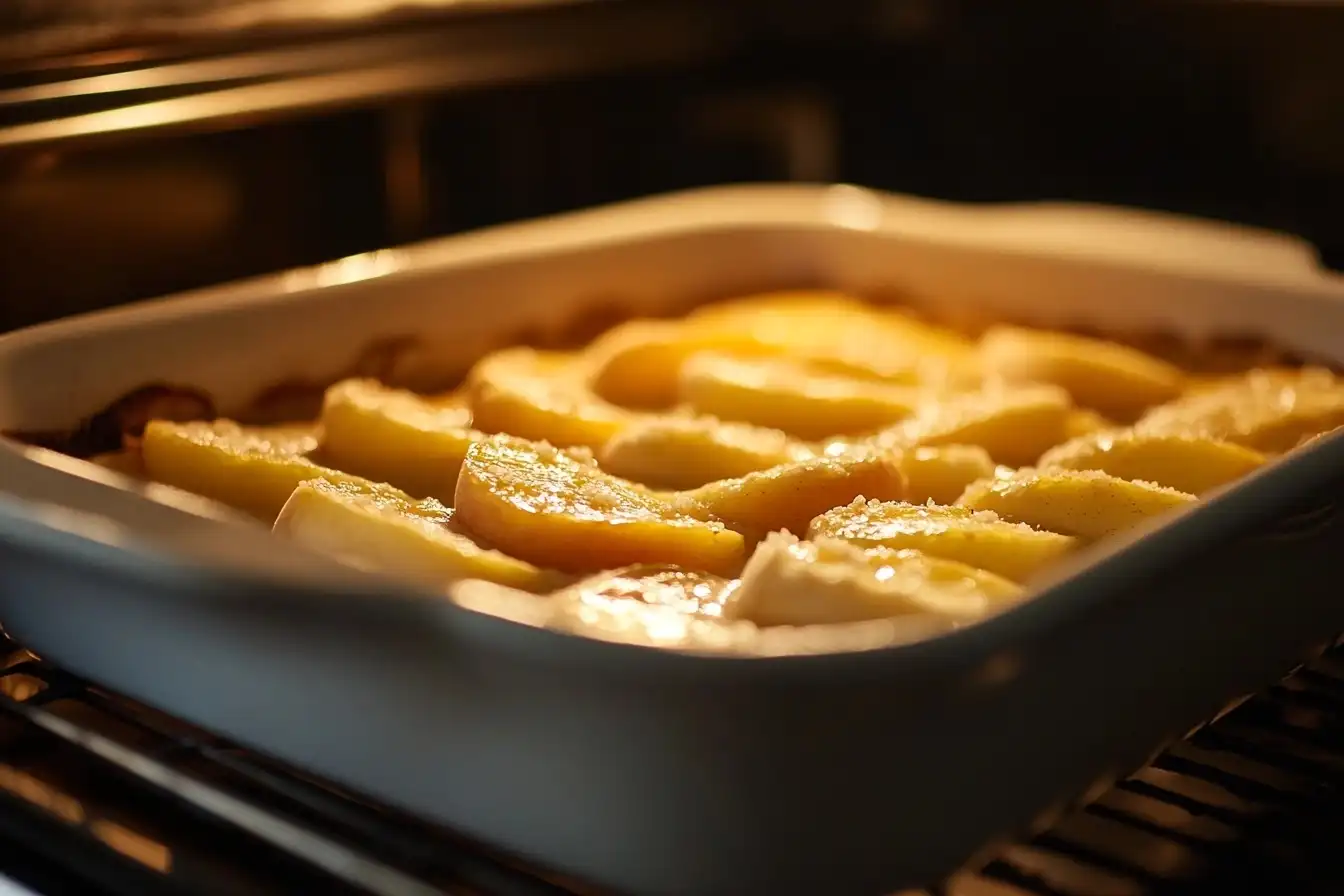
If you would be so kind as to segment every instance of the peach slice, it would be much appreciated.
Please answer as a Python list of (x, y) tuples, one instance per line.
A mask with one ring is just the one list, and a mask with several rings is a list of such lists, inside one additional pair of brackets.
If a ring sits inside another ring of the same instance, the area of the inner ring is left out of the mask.
[(327, 390), (320, 419), (323, 456), (342, 469), (375, 481), (386, 482), (417, 496), (452, 501), (458, 473), (469, 444), (485, 436), (471, 428), (471, 410), (455, 402), (442, 403), (402, 390), (389, 388), (369, 379), (344, 380)]
[(680, 370), (688, 358), (705, 351), (715, 351), (748, 356), (777, 354), (780, 350), (740, 333), (691, 327), (680, 321), (650, 320), (633, 320), (609, 330), (591, 343), (583, 354), (590, 368), (589, 385), (597, 396), (621, 406), (644, 409), (663, 409), (676, 403)]
[(789, 358), (742, 359), (716, 354), (698, 354), (685, 362), (681, 370), (679, 398), (695, 412), (777, 429), (799, 438), (812, 439), (872, 432), (910, 416), (929, 395), (925, 390), (818, 372), (808, 362)]
[(744, 558), (744, 537), (721, 523), (699, 519), (680, 511), (666, 498), (599, 470), (595, 465), (548, 445), (500, 435), (470, 446), (458, 482), (455, 505), (461, 525), (507, 553), (533, 563), (570, 572), (586, 572), (641, 563), (665, 563), (717, 574), (735, 575)]
[(936, 446), (920, 446), (903, 450), (896, 455), (896, 462), (906, 479), (905, 501), (922, 504), (931, 501), (936, 504), (952, 504), (972, 482), (993, 475), (995, 466), (989, 454), (980, 446), (951, 444)]
[(1236, 444), (1207, 438), (1137, 432), (1131, 429), (1098, 432), (1069, 441), (1045, 453), (1037, 464), (1043, 469), (1097, 470), (1123, 479), (1148, 481), (1189, 493), (1199, 495), (1249, 474), (1265, 463), (1264, 455)]
[(1136, 430), (1148, 434), (1181, 435), (1226, 441), (1269, 454), (1290, 450), (1307, 437), (1344, 425), (1344, 385), (1330, 372), (1315, 367), (1291, 373), (1280, 371), (1256, 371), (1218, 386), (1190, 394), (1152, 410), (1136, 423)]
[(1071, 411), (1065, 426), (1065, 439), (1071, 439), (1110, 429), (1116, 428), (1115, 424), (1094, 411), (1081, 408), (1076, 408)]
[(1135, 349), (1112, 342), (1065, 333), (997, 325), (988, 330), (981, 338), (980, 352), (988, 376), (998, 375), (1011, 383), (1048, 383), (1064, 388), (1078, 405), (1124, 421), (1131, 421), (1149, 407), (1175, 398), (1183, 390), (1184, 374), (1179, 368)]
[(586, 447), (597, 450), (632, 421), (631, 413), (594, 395), (586, 381), (587, 369), (572, 355), (522, 348), (513, 348), (492, 353), (476, 364), (467, 380), (474, 425), (487, 433), (506, 433), (528, 439), (546, 441), (561, 447)]
[(957, 504), (972, 510), (992, 511), (1005, 520), (1024, 523), (1040, 529), (1072, 535), (1085, 540), (1097, 540), (1129, 529), (1157, 516), (1177, 510), (1196, 502), (1194, 495), (1148, 482), (1126, 480), (1097, 471), (1022, 469), (976, 483), (969, 487)]
[(929, 404), (909, 419), (863, 440), (833, 440), (823, 447), (828, 455), (841, 455), (863, 445), (884, 449), (952, 445), (978, 445), (996, 461), (1014, 467), (1034, 462), (1044, 451), (1063, 441), (1072, 409), (1068, 394), (1055, 386), (1027, 386), (953, 395)]
[(827, 360), (895, 382), (966, 386), (980, 381), (979, 359), (973, 342), (957, 332), (925, 322), (904, 311), (871, 305), (843, 293), (828, 291), (801, 291), (756, 295), (704, 306), (688, 315), (687, 323), (697, 328), (746, 334), (763, 344), (776, 346), (792, 356), (816, 360)]
[(406, 577), (437, 587), (464, 579), (481, 579), (532, 592), (548, 591), (565, 583), (564, 576), (480, 545), (453, 523), (453, 511), (434, 499), (416, 500), (393, 487), (371, 483), (340, 483), (316, 480), (300, 484), (283, 507), (273, 529), (277, 533), (358, 567)]
[(915, 614), (941, 617), (953, 624), (970, 623), (1017, 601), (1024, 594), (1020, 586), (994, 574), (954, 561), (931, 557), (917, 550), (861, 549), (832, 538), (809, 542), (778, 532), (762, 543), (745, 567), (736, 596), (736, 614), (763, 626), (842, 623)]
[(253, 515), (270, 525), (301, 481), (324, 478), (336, 482), (358, 482), (358, 478), (317, 463), (312, 456), (318, 447), (318, 438), (311, 427), (245, 427), (226, 419), (209, 422), (178, 423), (152, 420), (145, 429), (141, 449), (145, 471), (152, 480), (183, 489), (220, 502)]
[(714, 481), (739, 477), (775, 466), (814, 456), (809, 448), (777, 430), (745, 424), (723, 422), (711, 417), (652, 417), (634, 423), (606, 443), (597, 455), (601, 467), (611, 473), (653, 488), (668, 489), (694, 488)]
[(1071, 537), (1037, 529), (1025, 524), (1008, 522), (989, 511), (977, 511), (963, 507), (855, 500), (852, 504), (832, 509), (814, 519), (808, 530), (809, 539), (833, 538), (862, 548), (917, 549), (930, 556), (959, 562), (994, 573), (1016, 582), (1024, 582), (1075, 548), (1077, 542)]
[(739, 478), (710, 483), (697, 489), (667, 495), (667, 500), (682, 513), (696, 518), (719, 521), (755, 540), (774, 530), (783, 529), (798, 533), (805, 532), (812, 518), (830, 508), (849, 503), (859, 495), (881, 500), (898, 500), (906, 494), (906, 484), (898, 455), (871, 454), (867, 456), (840, 458), (817, 458), (785, 464)]

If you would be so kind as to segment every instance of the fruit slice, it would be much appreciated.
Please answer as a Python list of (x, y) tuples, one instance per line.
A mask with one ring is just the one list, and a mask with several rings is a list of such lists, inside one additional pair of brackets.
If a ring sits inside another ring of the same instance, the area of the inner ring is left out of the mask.
[(697, 518), (718, 521), (756, 541), (772, 530), (785, 529), (798, 533), (804, 532), (812, 518), (830, 508), (849, 503), (859, 495), (881, 500), (897, 500), (905, 495), (905, 479), (899, 465), (899, 456), (874, 454), (865, 457), (819, 458), (786, 464), (735, 479), (710, 483), (700, 488), (669, 495), (668, 499), (681, 513)]
[(754, 296), (702, 307), (681, 321), (638, 320), (619, 325), (596, 339), (583, 354), (592, 367), (591, 385), (596, 394), (619, 405), (638, 408), (665, 408), (675, 403), (681, 366), (692, 356), (709, 350), (736, 357), (791, 356), (817, 364), (817, 372), (902, 384), (979, 383), (979, 360), (972, 343), (958, 334), (925, 324), (899, 312), (880, 310), (837, 292), (805, 291)]
[(813, 439), (870, 432), (908, 417), (928, 394), (923, 390), (816, 372), (803, 361), (788, 358), (742, 359), (716, 354), (700, 354), (686, 361), (681, 370), (679, 397), (689, 407), (702, 414), (778, 429), (800, 438)]
[(989, 454), (982, 447), (970, 445), (917, 446), (900, 452), (896, 462), (906, 479), (905, 501), (921, 504), (931, 501), (937, 504), (952, 504), (972, 482), (994, 475), (995, 466)]
[(736, 596), (736, 613), (762, 626), (840, 623), (913, 614), (931, 614), (959, 624), (974, 621), (1017, 600), (1023, 594), (1020, 586), (994, 574), (953, 561), (931, 557), (916, 550), (860, 549), (833, 539), (805, 542), (779, 532), (764, 540), (745, 567)]
[(1047, 452), (1041, 457), (1038, 466), (1044, 469), (1098, 470), (1123, 479), (1147, 481), (1197, 495), (1247, 475), (1264, 464), (1266, 458), (1257, 452), (1232, 443), (1205, 438), (1144, 433), (1131, 430), (1111, 430), (1074, 439)]
[(459, 479), (455, 502), (458, 520), (469, 531), (507, 553), (542, 566), (573, 572), (587, 572), (639, 563), (673, 563), (693, 570), (732, 575), (740, 568), (744, 552), (743, 536), (720, 523), (693, 518), (674, 507), (670, 500), (599, 470), (596, 466), (550, 446), (502, 435), (472, 445), (468, 450)]
[(672, 489), (694, 488), (717, 480), (733, 478), (812, 456), (812, 452), (780, 431), (746, 424), (728, 423), (707, 417), (657, 417), (633, 423), (606, 443), (598, 455), (600, 466), (609, 472), (653, 488)]
[(823, 290), (759, 295), (706, 306), (692, 313), (686, 321), (692, 326), (748, 335), (762, 344), (775, 346), (796, 357), (829, 361), (868, 371), (875, 376), (897, 382), (963, 386), (980, 382), (979, 360), (974, 344), (959, 333), (921, 321), (906, 312), (869, 305), (845, 294)]
[(1065, 428), (1065, 435), (1067, 439), (1071, 439), (1087, 435), (1104, 430), (1116, 428), (1115, 424), (1094, 411), (1082, 408), (1075, 408), (1070, 413)]
[(321, 417), (323, 455), (335, 466), (374, 481), (387, 482), (414, 495), (452, 501), (459, 469), (468, 446), (485, 436), (470, 428), (471, 410), (451, 403), (447, 406), (402, 390), (388, 388), (372, 380), (346, 380), (326, 391)]
[(607, 401), (630, 408), (659, 409), (673, 405), (677, 399), (679, 376), (683, 365), (691, 356), (707, 351), (717, 351), (739, 355), (776, 354), (780, 349), (765, 345), (747, 335), (735, 332), (691, 327), (680, 321), (634, 320), (618, 326), (594, 340), (584, 352), (585, 361), (592, 367), (589, 382), (594, 393)]
[(547, 441), (561, 447), (583, 446), (598, 449), (631, 421), (630, 413), (603, 400), (592, 393), (585, 380), (586, 370), (573, 356), (524, 348), (513, 348), (493, 353), (478, 363), (468, 376), (474, 425), (484, 432), (509, 434), (528, 439)]
[(236, 508), (271, 524), (297, 486), (307, 480), (325, 478), (335, 482), (355, 482), (357, 478), (322, 465), (310, 458), (318, 446), (318, 439), (311, 427), (244, 427), (232, 421), (174, 423), (154, 420), (146, 427), (141, 446), (145, 470), (152, 480), (186, 490)]
[(1181, 393), (1184, 376), (1179, 368), (1137, 350), (1112, 342), (1065, 333), (1005, 326), (996, 326), (987, 331), (980, 341), (980, 353), (988, 375), (997, 375), (1012, 383), (1040, 382), (1057, 385), (1067, 390), (1077, 404), (1122, 420), (1133, 420), (1148, 407), (1173, 399)]
[[(910, 419), (861, 442), (881, 449), (960, 444), (981, 446), (997, 462), (1015, 467), (1031, 463), (1044, 451), (1063, 441), (1072, 408), (1067, 393), (1055, 386), (1029, 386), (954, 395), (930, 404)], [(824, 448), (829, 455), (847, 450), (852, 444), (839, 439)]]
[(957, 504), (971, 509), (992, 511), (1007, 521), (1024, 523), (1040, 529), (1072, 535), (1084, 540), (1096, 540), (1124, 531), (1159, 515), (1187, 506), (1197, 500), (1193, 495), (1151, 483), (1130, 481), (1096, 471), (1050, 470), (1023, 469), (976, 483), (968, 489)]
[(1199, 437), (1227, 441), (1266, 453), (1289, 451), (1305, 438), (1344, 424), (1344, 385), (1326, 370), (1308, 368), (1291, 374), (1283, 371), (1256, 371), (1220, 386), (1194, 393), (1150, 411), (1136, 425), (1136, 429), (1145, 433)]
[(682, 614), (717, 619), (732, 618), (735, 594), (739, 581), (671, 566), (637, 565), (596, 575), (574, 584), (555, 596), (560, 600), (572, 599), (587, 607), (602, 607), (616, 613), (636, 605), (668, 608)]
[(362, 568), (403, 576), (437, 587), (463, 579), (481, 579), (532, 592), (548, 591), (564, 583), (564, 576), (479, 545), (452, 523), (453, 511), (434, 499), (418, 501), (392, 487), (370, 483), (336, 483), (316, 479), (299, 485), (280, 513), (273, 530), (302, 544)]
[(1023, 582), (1073, 549), (1077, 542), (1071, 537), (1033, 528), (1027, 524), (1007, 522), (991, 512), (953, 506), (929, 506), (900, 502), (856, 501), (849, 505), (832, 509), (813, 520), (808, 532), (811, 539), (834, 538), (862, 548), (917, 549), (930, 556), (957, 561), (998, 574), (1012, 581)]

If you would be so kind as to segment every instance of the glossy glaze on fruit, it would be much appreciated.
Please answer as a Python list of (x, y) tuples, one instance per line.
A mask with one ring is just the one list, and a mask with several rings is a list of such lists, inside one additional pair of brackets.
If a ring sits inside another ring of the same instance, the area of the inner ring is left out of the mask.
[(1328, 370), (1280, 366), (1233, 375), (1191, 371), (1128, 345), (1064, 332), (1000, 325), (970, 336), (833, 291), (794, 291), (712, 303), (679, 320), (628, 320), (574, 351), (504, 348), (481, 359), (455, 394), (425, 397), (369, 380), (347, 380), (329, 388), (319, 421), (283, 427), (247, 427), (229, 421), (153, 422), (128, 450), (96, 459), (103, 466), (184, 488), (244, 510), (285, 536), (347, 563), (415, 580), (470, 608), (599, 638), (671, 648), (768, 654), (875, 646), (936, 635), (1004, 610), (1030, 596), (1032, 585), (1087, 545), (1186, 509), (1297, 447), (1344, 425), (1344, 383)]

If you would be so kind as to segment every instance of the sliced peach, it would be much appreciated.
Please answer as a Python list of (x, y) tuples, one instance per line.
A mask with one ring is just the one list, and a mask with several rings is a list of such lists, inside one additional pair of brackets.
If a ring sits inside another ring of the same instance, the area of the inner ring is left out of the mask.
[(991, 511), (1007, 521), (1024, 523), (1040, 529), (1072, 535), (1085, 540), (1096, 540), (1127, 530), (1158, 516), (1186, 507), (1197, 500), (1194, 495), (1151, 483), (1127, 480), (1096, 471), (1022, 469), (979, 482), (969, 487), (957, 504), (970, 509)]
[(959, 333), (924, 322), (906, 312), (869, 305), (842, 293), (826, 291), (803, 291), (759, 295), (706, 306), (692, 313), (686, 322), (694, 327), (746, 334), (765, 345), (774, 345), (796, 357), (832, 361), (898, 382), (963, 386), (980, 381), (979, 360), (973, 343)]
[(318, 463), (311, 457), (318, 447), (318, 438), (311, 427), (244, 427), (230, 420), (180, 423), (152, 420), (145, 429), (141, 449), (145, 470), (150, 479), (207, 497), (251, 514), (270, 525), (295, 489), (303, 481), (325, 478), (335, 482), (355, 482), (359, 479)]
[(980, 341), (980, 353), (988, 375), (997, 375), (1012, 383), (1048, 383), (1064, 388), (1078, 405), (1124, 421), (1131, 421), (1149, 407), (1175, 398), (1183, 390), (1184, 374), (1179, 368), (1135, 349), (1113, 342), (1054, 331), (997, 325), (986, 332)]
[(952, 504), (972, 482), (993, 475), (995, 466), (988, 452), (979, 446), (950, 444), (935, 446), (920, 446), (900, 451), (896, 461), (906, 480), (905, 501), (922, 504), (929, 501), (939, 504)]
[(571, 355), (521, 348), (512, 348), (496, 352), (481, 360), (469, 374), (468, 383), (474, 425), (483, 432), (509, 434), (528, 439), (548, 441), (556, 446), (599, 448), (631, 422), (630, 413), (594, 395), (587, 383), (587, 368)]
[(1065, 428), (1065, 439), (1072, 439), (1109, 429), (1116, 428), (1115, 424), (1096, 412), (1082, 408), (1075, 408), (1070, 413)]
[(1344, 425), (1344, 385), (1331, 373), (1321, 369), (1307, 368), (1293, 373), (1282, 371), (1256, 371), (1216, 387), (1189, 394), (1177, 400), (1153, 409), (1136, 424), (1136, 430), (1150, 434), (1181, 435), (1227, 441), (1269, 454), (1290, 450), (1305, 438)]
[(780, 350), (740, 333), (688, 326), (681, 321), (635, 320), (618, 326), (597, 338), (584, 352), (586, 362), (591, 369), (589, 383), (595, 394), (608, 401), (630, 408), (659, 409), (671, 406), (677, 401), (679, 375), (683, 364), (693, 355), (710, 350), (740, 355), (776, 354)]
[(389, 483), (414, 495), (452, 501), (458, 473), (468, 445), (485, 437), (471, 428), (471, 410), (459, 404), (442, 404), (404, 390), (392, 389), (371, 380), (344, 380), (326, 391), (321, 417), (323, 456), (342, 469), (371, 480)]
[(857, 495), (882, 500), (898, 500), (904, 496), (906, 487), (898, 456), (873, 454), (868, 456), (837, 458), (817, 458), (785, 464), (736, 479), (714, 482), (693, 490), (672, 494), (667, 497), (682, 513), (698, 518), (719, 521), (757, 540), (772, 530), (784, 529), (797, 533), (805, 532), (812, 518), (830, 508), (850, 503)]
[(764, 626), (842, 623), (915, 614), (943, 617), (954, 623), (970, 623), (1017, 601), (1023, 594), (1020, 586), (992, 573), (954, 561), (932, 557), (915, 550), (861, 549), (831, 538), (807, 543), (785, 533), (774, 533), (760, 545), (744, 569), (734, 608), (740, 617)]
[(1192, 436), (1153, 434), (1128, 429), (1098, 432), (1069, 441), (1045, 453), (1037, 465), (1044, 469), (1098, 470), (1123, 479), (1148, 481), (1198, 495), (1249, 474), (1265, 463), (1264, 455), (1233, 443)]
[[(909, 419), (860, 442), (880, 448), (907, 448), (956, 444), (981, 446), (996, 462), (1014, 466), (1031, 463), (1046, 450), (1063, 441), (1072, 408), (1068, 394), (1055, 386), (1027, 386), (953, 395), (929, 404)], [(853, 441), (837, 440), (824, 447), (828, 455), (853, 450)]]
[(679, 398), (689, 407), (702, 414), (778, 429), (800, 438), (814, 439), (871, 432), (908, 417), (929, 396), (924, 390), (817, 372), (807, 362), (788, 358), (744, 359), (715, 354), (700, 354), (689, 359), (682, 365)]
[(832, 509), (813, 520), (807, 533), (811, 539), (835, 538), (862, 548), (917, 549), (930, 556), (957, 561), (995, 573), (1013, 581), (1024, 582), (1072, 550), (1077, 543), (1071, 537), (1037, 529), (1025, 524), (1008, 522), (989, 511), (976, 511), (965, 507), (857, 500), (849, 505)]
[(469, 447), (459, 479), (455, 502), (459, 521), (467, 530), (509, 554), (541, 566), (572, 572), (586, 572), (641, 563), (667, 563), (718, 574), (735, 574), (744, 558), (743, 536), (720, 523), (695, 518), (679, 510), (671, 501), (550, 446), (500, 435)]
[(745, 424), (723, 422), (714, 418), (669, 416), (652, 418), (634, 423), (606, 443), (598, 455), (600, 466), (609, 472), (653, 488), (670, 489), (694, 488), (717, 480), (734, 478), (813, 455), (809, 448), (777, 430)]
[(273, 528), (278, 534), (362, 568), (390, 573), (439, 587), (463, 579), (481, 579), (532, 592), (548, 591), (564, 583), (565, 577), (478, 544), (453, 523), (453, 511), (433, 498), (419, 501), (390, 486), (368, 483), (335, 483), (317, 479), (300, 484), (283, 508)]

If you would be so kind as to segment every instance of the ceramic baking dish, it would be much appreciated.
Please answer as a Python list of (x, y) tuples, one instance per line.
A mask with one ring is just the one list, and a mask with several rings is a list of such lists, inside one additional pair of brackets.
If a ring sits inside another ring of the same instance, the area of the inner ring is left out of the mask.
[[(984, 845), (1138, 764), (1159, 744), (1267, 682), (1344, 627), (1335, 560), (1343, 533), (1344, 440), (1328, 437), (1165, 524), (1083, 555), (1032, 601), (979, 625), (927, 642), (835, 654), (750, 658), (670, 652), (568, 636), (467, 611), (441, 598), (325, 563), (210, 505), (161, 488), (162, 504), (92, 465), (7, 442), (0, 451), (0, 620), (16, 638), (72, 670), (242, 742), (555, 870), (618, 892), (646, 894), (878, 893), (937, 879)], [(960, 207), (837, 187), (752, 187), (696, 191), (486, 231), (49, 325), (0, 337), (0, 429), (61, 430), (145, 383), (168, 382), (208, 391), (222, 414), (239, 413), (281, 383), (321, 384), (359, 368), (411, 385), (441, 383), (486, 349), (526, 336), (543, 340), (596, 315), (664, 313), (707, 298), (787, 286), (830, 286), (1021, 321), (1162, 330), (1193, 339), (1252, 333), (1319, 359), (1344, 364), (1344, 282), (1319, 270), (1309, 249), (1283, 236), (1122, 210), (1057, 205)]]

